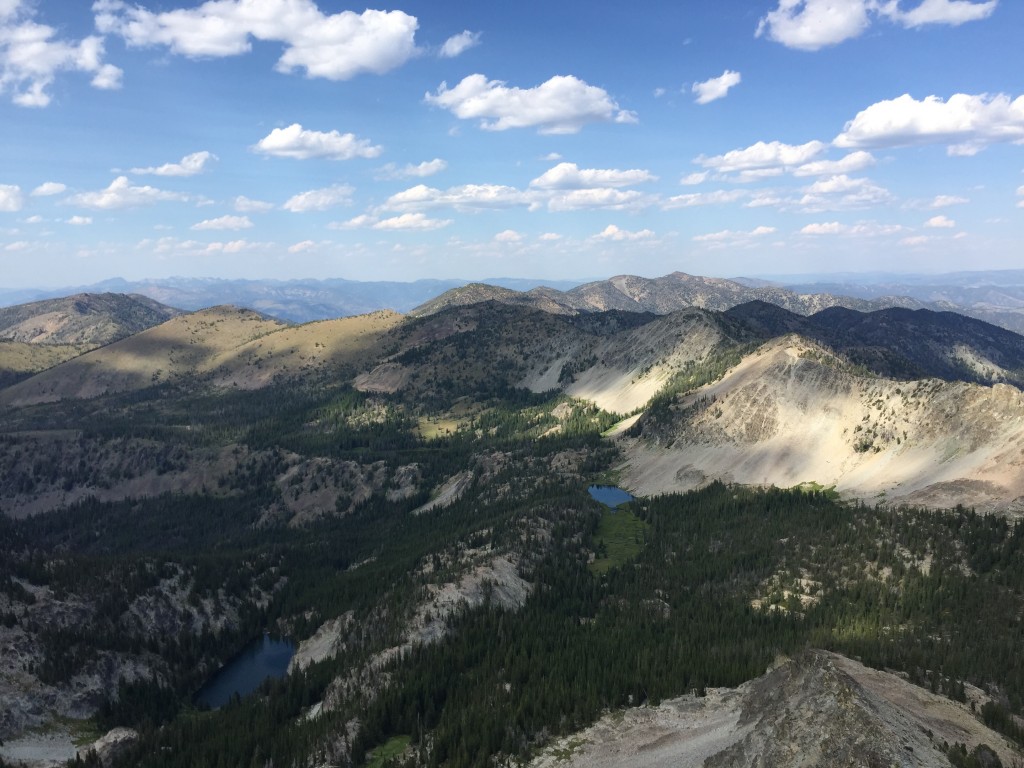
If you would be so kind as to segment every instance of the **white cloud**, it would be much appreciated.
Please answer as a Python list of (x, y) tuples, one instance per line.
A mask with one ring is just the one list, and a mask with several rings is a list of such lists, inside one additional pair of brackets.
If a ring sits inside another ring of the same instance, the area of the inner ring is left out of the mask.
[(743, 241), (766, 236), (776, 232), (775, 227), (760, 226), (749, 232), (727, 230), (696, 236), (691, 239), (696, 242), (701, 242), (718, 243)]
[(16, 185), (12, 185), (0, 184), (0, 212), (15, 212), (20, 211), (23, 205), (23, 196), (20, 187)]
[(11, 92), (14, 104), (29, 107), (45, 107), (52, 101), (48, 90), (60, 72), (81, 72), (94, 75), (91, 81), (92, 87), (109, 90), (120, 87), (122, 71), (113, 65), (103, 63), (104, 45), (102, 37), (89, 36), (77, 41), (57, 40), (58, 31), (52, 27), (33, 21), (34, 4), (6, 1), (5, 13), (0, 16), (0, 92)]
[(594, 209), (622, 210), (627, 209), (639, 209), (654, 203), (654, 198), (634, 190), (622, 190), (611, 188), (591, 188), (565, 191), (552, 194), (547, 201), (547, 208), (552, 211), (570, 211)]
[(601, 232), (594, 236), (595, 239), (600, 239), (619, 242), (624, 241), (634, 241), (650, 239), (655, 237), (655, 233), (649, 229), (645, 229), (637, 231), (630, 231), (621, 229), (615, 225), (610, 224)]
[(686, 175), (680, 180), (680, 184), (687, 186), (693, 186), (698, 185), (706, 181), (710, 173), (706, 171), (704, 172), (697, 172)]
[(956, 225), (955, 221), (943, 215), (939, 215), (934, 217), (933, 217), (926, 221), (924, 226), (928, 228), (954, 228)]
[(135, 174), (146, 174), (164, 176), (191, 176), (202, 173), (208, 163), (217, 160), (216, 156), (206, 150), (187, 155), (177, 163), (167, 163), (157, 167), (132, 168), (131, 172)]
[(369, 227), (378, 222), (378, 218), (371, 215), (363, 214), (343, 222), (332, 222), (327, 225), (329, 229), (348, 230)]
[(735, 71), (725, 70), (721, 76), (703, 82), (693, 83), (692, 92), (697, 94), (696, 103), (702, 105), (725, 97), (730, 89), (741, 82), (741, 74)]
[(826, 145), (819, 141), (812, 141), (802, 145), (789, 145), (778, 141), (768, 142), (760, 141), (744, 149), (733, 150), (723, 155), (709, 157), (701, 156), (696, 159), (697, 163), (707, 168), (711, 168), (723, 172), (731, 172), (765, 168), (783, 167), (784, 168), (803, 165), (819, 155), (826, 149)]
[(44, 220), (42, 216), (38, 215), (34, 215), (25, 219), (25, 223), (34, 224), (42, 223)]
[(832, 222), (813, 223), (805, 226), (800, 230), (800, 234), (817, 236), (834, 235), (839, 235), (857, 237), (873, 237), (890, 235), (905, 231), (905, 227), (898, 225), (888, 225), (870, 221), (862, 222), (852, 225), (847, 225), (834, 221)]
[(190, 229), (199, 231), (206, 230), (237, 230), (251, 228), (253, 225), (252, 221), (246, 216), (238, 216), (226, 215), (218, 218), (205, 220), (193, 225)]
[(540, 159), (551, 162), (556, 162), (560, 161), (564, 158), (560, 153), (554, 152), (550, 152), (545, 156)]
[(28, 242), (24, 241), (15, 241), (4, 246), (4, 250), (10, 252), (14, 252), (26, 250), (32, 245)]
[(929, 208), (936, 209), (956, 205), (969, 203), (970, 199), (961, 196), (943, 195), (937, 195), (928, 205)]
[(864, 178), (851, 178), (843, 174), (816, 181), (804, 190), (804, 195), (799, 202), (806, 211), (844, 210), (870, 207), (890, 203), (894, 197), (887, 190)]
[(93, 220), (91, 217), (75, 215), (71, 217), (66, 222), (71, 225), (82, 226), (91, 224)]
[(405, 213), (398, 216), (381, 220), (372, 225), (373, 229), (380, 230), (418, 230), (423, 231), (440, 229), (451, 224), (452, 220), (429, 219), (424, 213), (416, 213)]
[(563, 239), (563, 235), (556, 233), (544, 233), (540, 235), (539, 240), (546, 242), (555, 242)]
[(80, 193), (68, 198), (68, 202), (90, 208), (105, 210), (119, 209), (151, 204), (162, 201), (184, 201), (188, 199), (185, 195), (148, 186), (133, 186), (127, 177), (119, 176), (104, 190)]
[(630, 186), (647, 182), (657, 181), (657, 177), (646, 170), (634, 169), (629, 170), (601, 169), (580, 169), (573, 163), (563, 162), (547, 171), (539, 177), (530, 182), (530, 186), (537, 189), (558, 190), (583, 189), (597, 187), (610, 187), (614, 188)]
[(759, 37), (763, 35), (790, 48), (811, 51), (838, 44), (861, 35), (870, 27), (876, 14), (911, 29), (928, 24), (944, 24), (956, 26), (967, 22), (988, 18), (996, 8), (998, 1), (974, 2), (970, 0), (924, 0), (910, 11), (900, 9), (900, 0), (778, 0), (778, 7), (760, 20), (755, 34)]
[(671, 197), (666, 200), (662, 207), (666, 210), (670, 209), (733, 203), (747, 196), (747, 192), (743, 190), (717, 190), (709, 192), (685, 194)]
[(418, 164), (410, 164), (400, 167), (393, 163), (389, 163), (382, 168), (378, 176), (384, 179), (423, 178), (433, 175), (446, 169), (448, 165), (446, 161), (438, 158), (428, 161), (424, 161)]
[(810, 51), (837, 44), (862, 34), (870, 24), (868, 12), (868, 0), (779, 0), (778, 8), (761, 19), (756, 31), (756, 36), (765, 36), (788, 47)]
[(259, 213), (266, 212), (274, 208), (274, 204), (269, 202), (256, 200), (243, 196), (237, 196), (234, 201), (233, 206), (235, 210), (241, 213)]
[(838, 147), (857, 148), (908, 146), (937, 143), (946, 144), (950, 155), (973, 155), (991, 144), (1003, 142), (1024, 142), (1024, 95), (1013, 99), (1004, 94), (990, 95), (955, 94), (946, 101), (934, 95), (918, 101), (907, 93), (895, 99), (877, 102), (859, 113), (845, 127), (833, 143)]
[(288, 253), (295, 254), (310, 250), (316, 247), (316, 243), (311, 240), (305, 240), (289, 246)]
[(442, 58), (453, 58), (458, 56), (464, 52), (480, 44), (481, 33), (467, 30), (448, 38), (441, 48), (439, 54)]
[(404, 210), (425, 209), (448, 206), (458, 209), (495, 209), (525, 206), (535, 203), (535, 198), (513, 187), (487, 184), (457, 186), (444, 191), (420, 184), (391, 196), (381, 207), (385, 210)]
[(195, 58), (233, 56), (249, 52), (252, 47), (250, 39), (283, 43), (284, 50), (276, 66), (277, 71), (287, 73), (303, 70), (307, 76), (338, 80), (346, 80), (363, 73), (383, 74), (400, 66), (417, 53), (414, 36), (419, 23), (416, 18), (400, 11), (367, 10), (360, 14), (348, 10), (325, 16), (313, 0), (209, 0), (196, 7), (154, 12), (116, 0), (98, 0), (94, 4), (97, 28), (104, 33), (119, 34), (132, 47), (166, 46), (175, 53)]
[(213, 242), (208, 244), (204, 251), (208, 253), (214, 253), (235, 254), (261, 247), (258, 243), (251, 243), (243, 239), (227, 242)]
[(876, 163), (875, 158), (867, 151), (855, 151), (838, 160), (821, 160), (808, 163), (799, 166), (793, 170), (793, 175), (798, 177), (842, 174), (856, 172), (871, 167)]
[(44, 182), (31, 191), (31, 196), (50, 196), (63, 193), (67, 188), (65, 184), (57, 182)]
[(527, 89), (509, 87), (502, 81), (489, 81), (483, 74), (474, 74), (466, 77), (452, 89), (443, 82), (436, 93), (426, 93), (425, 102), (449, 110), (460, 119), (478, 119), (483, 130), (501, 131), (513, 128), (537, 127), (541, 134), (565, 134), (576, 133), (586, 124), (596, 122), (634, 123), (638, 120), (634, 113), (620, 109), (617, 103), (602, 89), (591, 85), (573, 76), (556, 76), (536, 87)]
[(508, 229), (498, 233), (494, 236), (494, 240), (498, 242), (509, 243), (520, 243), (523, 239), (523, 235), (515, 230)]
[(324, 188), (316, 189), (294, 195), (283, 204), (282, 208), (294, 213), (299, 213), (313, 211), (323, 211), (333, 207), (349, 204), (354, 190), (351, 186), (339, 184)]
[(909, 28), (915, 28), (928, 24), (945, 24), (957, 26), (967, 22), (986, 19), (993, 13), (999, 0), (989, 0), (985, 2), (971, 2), (967, 0), (923, 0), (915, 9), (908, 11), (899, 10), (899, 0), (889, 0), (880, 9), (883, 14)]
[(336, 160), (347, 160), (359, 157), (372, 159), (379, 156), (382, 150), (380, 146), (374, 146), (367, 140), (358, 138), (352, 133), (342, 134), (335, 130), (324, 132), (303, 129), (300, 124), (296, 123), (284, 128), (276, 128), (253, 147), (253, 151), (267, 155), (304, 160), (314, 158), (324, 158)]
[(910, 236), (900, 240), (901, 245), (914, 247), (926, 244), (932, 240), (932, 237), (923, 235), (918, 235), (916, 236)]

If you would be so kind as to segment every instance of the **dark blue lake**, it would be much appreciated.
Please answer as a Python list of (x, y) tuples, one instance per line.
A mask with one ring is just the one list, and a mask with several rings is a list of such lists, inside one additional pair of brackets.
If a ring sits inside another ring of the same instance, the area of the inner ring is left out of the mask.
[(633, 496), (620, 488), (613, 486), (592, 485), (588, 487), (588, 491), (592, 498), (612, 509), (614, 509), (620, 505), (634, 500)]
[(296, 650), (295, 646), (290, 640), (272, 638), (269, 634), (253, 641), (215, 673), (196, 694), (196, 702), (216, 710), (229, 702), (233, 695), (245, 696), (257, 689), (264, 680), (271, 677), (282, 677), (286, 674), (289, 663)]

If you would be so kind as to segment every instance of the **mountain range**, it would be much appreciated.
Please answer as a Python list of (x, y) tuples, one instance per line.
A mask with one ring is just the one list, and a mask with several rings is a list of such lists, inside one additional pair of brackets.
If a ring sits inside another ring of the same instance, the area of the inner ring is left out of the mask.
[[(386, 311), (294, 324), (255, 309), (223, 305), (185, 313), (133, 295), (80, 295), (6, 310), (0, 356), (0, 688), (0, 756), (73, 754), (83, 733), (108, 732), (94, 747), (113, 765), (237, 764), (469, 766), (501, 764), (639, 766), (1011, 766), (1023, 741), (1024, 673), (1016, 659), (1024, 624), (1024, 371), (1024, 336), (977, 319), (908, 302), (848, 299), (676, 274), (653, 280), (625, 276), (566, 290), (462, 285), (409, 314)], [(217, 712), (196, 712), (191, 698), (210, 673), (265, 631), (289, 636), (298, 648), (286, 676)], [(617, 511), (602, 510), (586, 489), (613, 482), (639, 498)]]

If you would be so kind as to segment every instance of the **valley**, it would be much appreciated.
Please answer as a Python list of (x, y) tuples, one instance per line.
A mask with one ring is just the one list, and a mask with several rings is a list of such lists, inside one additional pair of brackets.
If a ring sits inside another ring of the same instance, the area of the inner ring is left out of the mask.
[[(1016, 659), (1024, 634), (1024, 338), (978, 320), (922, 308), (827, 308), (801, 315), (762, 300), (733, 306), (571, 311), (478, 297), (410, 315), (386, 312), (292, 325), (246, 309), (217, 307), (174, 316), (61, 361), (59, 351), (21, 369), (0, 391), (0, 740), (0, 762), (18, 759), (62, 733), (63, 758), (112, 731), (118, 746), (99, 745), (110, 765), (366, 765), (439, 766), (593, 764), (602, 744), (632, 743), (621, 755), (647, 754), (649, 766), (683, 758), (681, 733), (699, 729), (698, 765), (749, 765), (774, 742), (805, 750), (824, 730), (833, 734), (821, 755), (835, 764), (973, 765), (991, 752), (1009, 767), (1024, 742), (1024, 673)], [(298, 646), (288, 674), (213, 712), (194, 695), (225, 660), (266, 631)], [(614, 513), (586, 492), (594, 484), (618, 484), (639, 497)], [(792, 712), (809, 713), (806, 728), (795, 728)], [(899, 709), (916, 696), (915, 715)]]

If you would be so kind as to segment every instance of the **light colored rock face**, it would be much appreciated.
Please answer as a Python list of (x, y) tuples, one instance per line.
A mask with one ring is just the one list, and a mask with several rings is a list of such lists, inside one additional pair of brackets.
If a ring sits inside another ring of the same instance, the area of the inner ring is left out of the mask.
[(301, 642), (289, 663), (288, 673), (306, 669), (309, 666), (333, 657), (345, 647), (344, 637), (354, 618), (354, 613), (350, 611), (339, 617), (327, 621), (309, 638)]
[(628, 458), (621, 482), (640, 495), (695, 489), (713, 480), (784, 487), (813, 482), (852, 497), (946, 507), (962, 504), (982, 510), (1024, 511), (1024, 392), (1007, 385), (984, 386), (930, 380), (906, 382), (859, 376), (837, 365), (827, 351), (791, 336), (765, 345), (718, 381), (677, 402), (666, 423), (645, 426), (642, 440), (623, 442)]
[(707, 697), (686, 696), (660, 704), (607, 715), (591, 728), (556, 742), (531, 764), (531, 768), (787, 768), (894, 766), (901, 768), (948, 768), (949, 762), (941, 750), (943, 741), (967, 743), (969, 749), (983, 743), (995, 750), (1005, 765), (1010, 765), (1013, 749), (1001, 736), (982, 725), (964, 706), (915, 686), (894, 675), (870, 669), (836, 654), (814, 651), (784, 662), (763, 676), (734, 689), (709, 689)]

